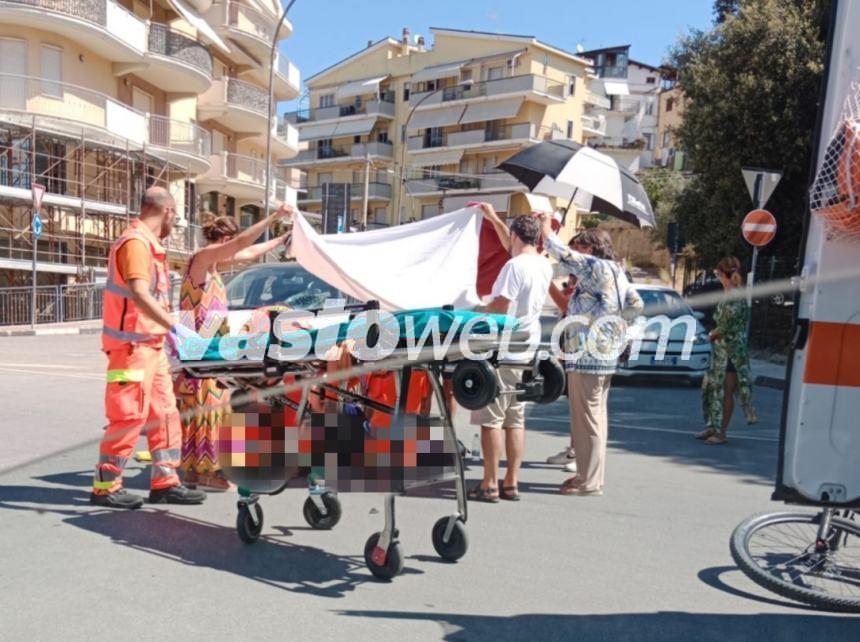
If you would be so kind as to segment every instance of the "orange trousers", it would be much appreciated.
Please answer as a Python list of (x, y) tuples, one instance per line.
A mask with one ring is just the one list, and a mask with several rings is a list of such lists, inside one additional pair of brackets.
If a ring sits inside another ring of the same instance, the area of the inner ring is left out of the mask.
[(122, 472), (142, 432), (145, 431), (152, 460), (150, 485), (152, 489), (168, 488), (180, 483), (176, 470), (180, 463), (181, 425), (166, 353), (161, 346), (129, 345), (107, 353), (108, 365), (105, 401), (106, 416), (109, 422), (100, 445), (100, 454), (93, 485), (94, 492), (102, 494), (113, 492), (122, 488)]

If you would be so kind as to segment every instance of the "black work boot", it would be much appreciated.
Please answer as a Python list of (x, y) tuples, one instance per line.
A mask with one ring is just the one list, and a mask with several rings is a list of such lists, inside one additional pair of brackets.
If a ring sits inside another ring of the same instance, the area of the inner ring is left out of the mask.
[(124, 489), (105, 494), (90, 493), (90, 503), (94, 505), (103, 507), (127, 509), (133, 510), (142, 507), (144, 502), (142, 497), (128, 492)]
[(192, 489), (180, 484), (164, 489), (154, 489), (150, 491), (149, 499), (149, 503), (156, 504), (162, 503), (175, 504), (200, 504), (204, 502), (206, 498), (206, 494), (203, 490)]

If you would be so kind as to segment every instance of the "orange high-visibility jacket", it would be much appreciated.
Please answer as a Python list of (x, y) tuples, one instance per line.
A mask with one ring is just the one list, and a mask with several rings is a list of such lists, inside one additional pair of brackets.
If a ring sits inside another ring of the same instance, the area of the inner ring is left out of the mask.
[(151, 255), (150, 270), (150, 292), (166, 312), (170, 310), (169, 283), (169, 276), (166, 251), (160, 242), (139, 219), (133, 222), (114, 243), (109, 253), (107, 281), (104, 295), (103, 312), (102, 349), (107, 352), (132, 343), (152, 344), (157, 347), (161, 345), (167, 332), (163, 327), (139, 311), (132, 300), (128, 285), (117, 269), (117, 253), (124, 243), (133, 239), (140, 239), (149, 247)]

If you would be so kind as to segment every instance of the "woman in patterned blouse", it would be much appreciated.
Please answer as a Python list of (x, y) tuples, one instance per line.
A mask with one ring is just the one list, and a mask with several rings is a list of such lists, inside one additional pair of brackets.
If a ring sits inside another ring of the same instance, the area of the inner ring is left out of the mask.
[[(752, 403), (752, 385), (746, 333), (750, 312), (749, 306), (744, 298), (734, 298), (719, 302), (714, 313), (715, 328), (710, 334), (713, 350), (711, 362), (703, 380), (703, 407), (706, 430), (696, 434), (696, 438), (704, 440), (707, 445), (721, 445), (727, 443), (726, 433), (735, 407), (734, 398), (737, 393), (749, 425), (756, 423), (756, 415)], [(734, 257), (726, 257), (720, 261), (714, 273), (720, 281), (726, 293), (743, 285), (739, 260)]]
[(610, 239), (605, 233), (594, 230), (584, 232), (573, 238), (570, 247), (565, 246), (552, 231), (550, 217), (543, 217), (544, 248), (567, 273), (576, 277), (575, 290), (568, 300), (564, 344), (570, 406), (572, 443), (576, 465), (576, 476), (565, 481), (561, 489), (563, 495), (603, 495), (606, 447), (608, 432), (608, 396), (612, 376), (616, 370), (619, 357), (627, 343), (627, 322), (638, 316), (643, 308), (642, 299), (630, 285), (621, 267), (616, 263)]

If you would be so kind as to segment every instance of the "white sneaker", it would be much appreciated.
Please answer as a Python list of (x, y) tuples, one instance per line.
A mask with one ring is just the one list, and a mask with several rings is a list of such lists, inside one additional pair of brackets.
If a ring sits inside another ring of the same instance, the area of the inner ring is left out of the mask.
[(572, 473), (576, 473), (577, 469), (575, 460), (571, 460), (562, 467), (562, 470), (566, 472)]
[(575, 461), (575, 457), (573, 448), (569, 447), (557, 454), (547, 458), (546, 463), (548, 464), (563, 465)]

